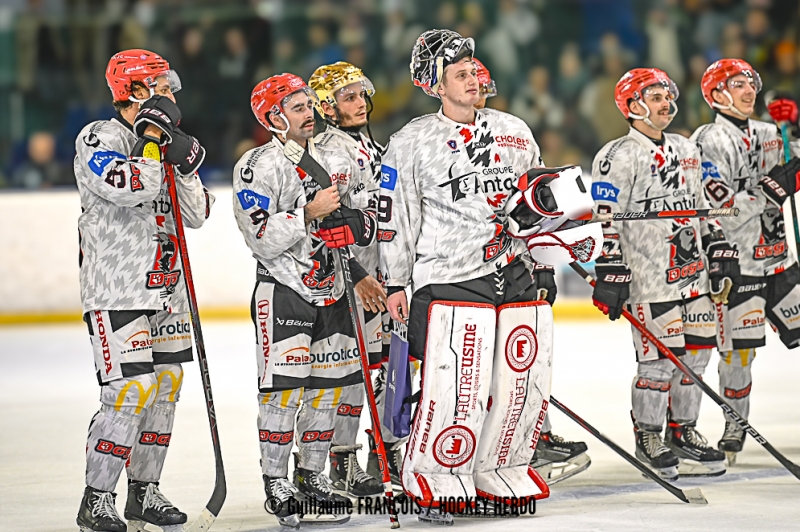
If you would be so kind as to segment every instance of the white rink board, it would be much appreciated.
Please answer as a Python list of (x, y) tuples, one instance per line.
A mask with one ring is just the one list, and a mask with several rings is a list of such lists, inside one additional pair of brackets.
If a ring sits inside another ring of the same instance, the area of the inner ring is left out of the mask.
[[(78, 192), (63, 190), (42, 192), (8, 192), (0, 194), (0, 306), (0, 314), (25, 313), (80, 312), (79, 273), (78, 218), (81, 212)], [(255, 279), (255, 263), (236, 225), (232, 210), (232, 188), (219, 185), (210, 190), (217, 199), (210, 217), (200, 230), (186, 230), (187, 240), (199, 305), (211, 307), (245, 307), (249, 305)]]
[[(73, 324), (47, 327), (0, 327), (0, 423), (5, 437), (0, 438), (0, 531), (68, 532), (77, 530), (75, 519), (83, 488), (85, 434), (90, 418), (98, 407), (98, 393), (85, 326)], [(752, 439), (748, 439), (738, 465), (720, 478), (680, 482), (681, 486), (701, 487), (710, 504), (702, 507), (682, 503), (653, 483), (552, 407), (554, 431), (568, 439), (587, 441), (593, 464), (586, 472), (553, 487), (551, 498), (538, 503), (536, 516), (487, 522), (483, 520), (458, 521), (450, 531), (538, 531), (550, 532), (584, 530), (621, 531), (786, 531), (798, 529), (800, 482), (789, 474)], [(228, 484), (228, 498), (212, 531), (279, 531), (276, 521), (263, 510), (264, 495), (260, 472), (252, 324), (245, 321), (208, 323), (204, 330)], [(635, 370), (629, 327), (621, 322), (556, 323), (552, 394), (631, 453), (633, 438), (629, 414), (631, 381)], [(214, 465), (197, 364), (188, 365), (162, 484), (163, 492), (192, 519), (204, 506), (212, 490)], [(769, 347), (760, 351), (755, 363), (751, 422), (774, 446), (796, 462), (800, 462), (800, 398), (797, 392), (800, 356), (783, 348), (775, 335), (768, 334)], [(723, 431), (723, 417), (718, 407), (705, 397), (698, 426), (714, 445)], [(365, 531), (389, 530), (386, 516), (360, 516), (343, 527), (322, 528)], [(414, 516), (401, 516), (402, 528), (440, 532), (441, 528), (419, 523)], [(716, 354), (705, 376), (709, 385), (717, 389)], [(118, 486), (117, 509), (124, 510), (125, 489), (124, 478)], [(366, 466), (366, 452), (361, 453), (360, 462)]]

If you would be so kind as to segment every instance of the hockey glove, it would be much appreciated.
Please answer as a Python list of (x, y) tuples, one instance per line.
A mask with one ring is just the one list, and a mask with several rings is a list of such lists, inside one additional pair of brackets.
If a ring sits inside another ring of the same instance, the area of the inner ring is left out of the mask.
[(321, 220), (319, 234), (328, 248), (340, 248), (354, 244), (362, 247), (370, 244), (375, 231), (376, 219), (362, 211), (345, 207), (341, 207)]
[(795, 128), (798, 124), (798, 104), (793, 99), (786, 97), (780, 97), (773, 100), (769, 103), (768, 108), (769, 114), (776, 123), (787, 122)]
[(783, 165), (777, 165), (770, 170), (767, 175), (762, 177), (758, 183), (765, 195), (780, 208), (787, 198), (795, 194), (800, 187), (800, 159), (795, 157)]
[(557, 286), (555, 282), (555, 272), (553, 267), (548, 265), (538, 263), (534, 263), (533, 266), (532, 276), (536, 287), (538, 299), (547, 301), (551, 306), (554, 304), (557, 294)]
[(718, 241), (710, 244), (706, 251), (709, 263), (709, 269), (708, 269), (712, 300), (716, 303), (728, 304), (728, 296), (733, 286), (741, 284), (741, 275), (740, 271), (738, 250), (725, 241)]
[(190, 175), (194, 173), (203, 161), (205, 156), (205, 150), (195, 138), (186, 134), (178, 128), (173, 129), (172, 141), (166, 151), (165, 160), (175, 165), (178, 171), (182, 175)]
[(593, 293), (593, 304), (597, 307), (613, 321), (620, 317), (625, 303), (629, 296), (629, 288), (632, 274), (627, 265), (618, 263), (610, 264), (597, 263), (596, 268), (596, 280)]
[(159, 128), (163, 133), (161, 140), (162, 145), (172, 142), (173, 132), (179, 123), (182, 116), (179, 108), (173, 101), (166, 97), (162, 96), (154, 96), (141, 105), (140, 109), (135, 118), (134, 123), (134, 130), (139, 137), (142, 137), (148, 125), (152, 124)]

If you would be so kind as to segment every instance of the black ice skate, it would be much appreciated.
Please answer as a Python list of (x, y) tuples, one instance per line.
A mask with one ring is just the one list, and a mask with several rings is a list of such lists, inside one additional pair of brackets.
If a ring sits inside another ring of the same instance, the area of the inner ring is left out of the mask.
[(124, 515), (128, 522), (128, 532), (145, 532), (145, 524), (151, 524), (159, 527), (165, 532), (176, 532), (184, 530), (182, 525), (187, 522), (187, 515), (176, 508), (159, 490), (157, 482), (143, 482), (128, 480), (128, 495)]
[(77, 523), (81, 532), (127, 532), (127, 526), (124, 521), (120, 518), (115, 506), (116, 493), (100, 491), (86, 486), (77, 517)]
[(264, 505), (266, 511), (271, 514), (275, 515), (280, 525), (296, 529), (300, 527), (302, 505), (294, 496), (298, 490), (286, 477), (271, 477), (263, 475), (265, 493), (267, 498)]
[(340, 524), (349, 521), (350, 515), (346, 513), (348, 508), (352, 508), (352, 503), (349, 499), (334, 492), (329, 478), (322, 473), (313, 472), (299, 467), (299, 453), (295, 452), (294, 457), (295, 468), (294, 473), (294, 484), (302, 498), (304, 503), (304, 513), (301, 519), (301, 523), (314, 524)]
[(678, 469), (679, 459), (663, 442), (660, 432), (647, 432), (635, 427), (634, 430), (636, 438), (636, 457), (643, 462), (666, 480), (674, 480), (678, 478)]
[(351, 446), (333, 446), (330, 450), (330, 477), (334, 489), (337, 493), (354, 497), (365, 497), (383, 494), (383, 486), (380, 481), (365, 472), (358, 463), (356, 451), (362, 449), (361, 444)]
[(549, 485), (565, 480), (587, 469), (591, 464), (591, 458), (586, 454), (587, 448), (585, 442), (575, 442), (567, 441), (551, 432), (541, 433), (535, 452), (530, 463)]
[(726, 419), (725, 431), (718, 444), (718, 449), (725, 453), (729, 465), (735, 465), (737, 452), (741, 452), (746, 435), (743, 429), (736, 423)]
[(724, 474), (726, 469), (724, 465), (725, 454), (709, 446), (707, 440), (696, 429), (694, 423), (682, 425), (678, 423), (670, 421), (667, 427), (666, 444), (680, 460), (678, 472), (681, 477), (704, 476), (718, 476)]
[[(402, 493), (401, 472), (403, 458), (402, 453), (402, 447), (405, 442), (405, 439), (390, 443), (384, 442), (391, 481), (395, 490)], [(379, 480), (382, 479), (378, 458), (376, 446), (372, 434), (372, 430), (366, 430), (369, 437), (370, 452), (368, 457), (367, 470), (367, 474)]]

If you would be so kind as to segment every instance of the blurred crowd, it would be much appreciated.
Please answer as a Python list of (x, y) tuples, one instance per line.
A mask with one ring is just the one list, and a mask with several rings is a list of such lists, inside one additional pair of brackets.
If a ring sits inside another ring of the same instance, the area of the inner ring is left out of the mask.
[(259, 127), (249, 108), (249, 94), (254, 84), (274, 73), (289, 71), (307, 79), (317, 66), (343, 59), (361, 67), (377, 87), (371, 125), (377, 140), (384, 142), (412, 117), (437, 110), (438, 102), (412, 86), (407, 65), (415, 38), (427, 28), (450, 28), (476, 40), (476, 56), (489, 68), (500, 92), (487, 105), (516, 114), (530, 125), (549, 166), (578, 163), (587, 168), (600, 145), (627, 132), (628, 126), (613, 103), (613, 87), (625, 70), (642, 65), (664, 68), (680, 87), (679, 111), (671, 130), (686, 134), (713, 117), (699, 90), (699, 81), (707, 65), (722, 57), (744, 58), (759, 71), (765, 84), (759, 109), (768, 90), (800, 97), (800, 3), (796, 0), (303, 0), (1, 0), (0, 5), (0, 187), (36, 189), (57, 186), (74, 186), (72, 163), (75, 136), (88, 121), (114, 116), (103, 73), (110, 55), (123, 48), (147, 48), (163, 55), (180, 75), (184, 88), (176, 95), (184, 116), (182, 128), (199, 139), (208, 151), (201, 173), (205, 182), (229, 182), (232, 165), (244, 151), (267, 140), (267, 131)]

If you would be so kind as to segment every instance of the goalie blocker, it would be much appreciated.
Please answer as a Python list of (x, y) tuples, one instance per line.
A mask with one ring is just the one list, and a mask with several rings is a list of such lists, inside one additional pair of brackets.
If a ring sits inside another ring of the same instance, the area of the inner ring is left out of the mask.
[(545, 301), (519, 301), (496, 306), (489, 303), (445, 301), (434, 301), (429, 305), (421, 395), (404, 462), (402, 477), (405, 492), (423, 506), (438, 506), (439, 498), (478, 496), (496, 501), (526, 503), (530, 500), (549, 497), (548, 485), (529, 464), (536, 446), (547, 409), (550, 389), (552, 353), (552, 310)]

